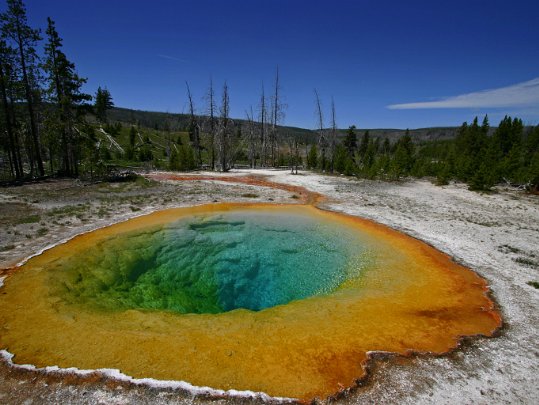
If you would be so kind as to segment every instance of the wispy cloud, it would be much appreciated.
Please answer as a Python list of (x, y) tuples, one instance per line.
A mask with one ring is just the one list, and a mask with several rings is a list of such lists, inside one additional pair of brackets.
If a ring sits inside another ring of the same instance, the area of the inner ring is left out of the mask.
[(441, 109), (448, 108), (494, 108), (528, 106), (539, 105), (539, 77), (535, 79), (525, 82), (505, 87), (464, 94), (434, 101), (397, 104), (387, 106), (388, 109)]
[(168, 55), (164, 54), (158, 54), (157, 56), (161, 58), (176, 61), (181, 62), (185, 62), (185, 60)]

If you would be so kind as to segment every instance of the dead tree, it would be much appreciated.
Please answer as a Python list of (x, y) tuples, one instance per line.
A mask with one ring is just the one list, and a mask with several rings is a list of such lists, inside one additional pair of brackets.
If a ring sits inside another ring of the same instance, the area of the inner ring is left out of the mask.
[(189, 136), (195, 150), (196, 156), (196, 163), (197, 167), (200, 167), (202, 163), (201, 158), (200, 133), (200, 129), (197, 118), (195, 114), (194, 102), (192, 96), (188, 82), (186, 81), (187, 92), (189, 104), (189, 111), (190, 115), (189, 124)]
[(257, 135), (256, 126), (253, 116), (253, 110), (251, 106), (250, 112), (248, 111), (246, 112), (247, 122), (247, 127), (248, 135), (247, 133), (248, 147), (248, 154), (249, 164), (251, 168), (255, 168), (256, 166)]
[(299, 143), (297, 137), (292, 135), (289, 132), (286, 137), (290, 152), (289, 159), (289, 166), (292, 174), (297, 174), (298, 170), (299, 160), (300, 156), (299, 155)]
[(229, 138), (230, 137), (229, 132), (230, 128), (229, 127), (230, 120), (229, 115), (229, 96), (227, 83), (225, 82), (223, 89), (222, 100), (220, 111), (219, 127), (218, 132), (218, 147), (220, 164), (220, 168), (223, 173), (229, 170), (228, 163), (228, 156), (229, 152), (228, 148)]
[(267, 117), (266, 100), (264, 88), (264, 85), (262, 85), (262, 92), (260, 100), (259, 111), (259, 116), (260, 138), (260, 166), (265, 167), (267, 163)]
[(272, 165), (275, 166), (276, 162), (276, 154), (278, 155), (279, 150), (278, 149), (278, 126), (279, 122), (283, 119), (284, 114), (283, 110), (283, 106), (280, 100), (280, 91), (279, 70), (277, 66), (275, 80), (274, 91), (271, 102), (271, 126), (270, 139), (271, 157)]
[(334, 169), (335, 151), (336, 145), (337, 131), (336, 116), (335, 105), (333, 97), (332, 96), (331, 113), (331, 126), (330, 143), (329, 148), (330, 146), (330, 153), (331, 161), (330, 170), (333, 174)]
[(215, 160), (216, 156), (215, 152), (216, 132), (217, 129), (215, 113), (217, 109), (215, 102), (215, 95), (213, 87), (213, 82), (210, 78), (210, 86), (208, 92), (206, 96), (208, 104), (207, 105), (207, 131), (209, 134), (209, 152), (210, 166), (212, 170), (215, 170)]
[(326, 155), (327, 141), (324, 129), (323, 115), (321, 103), (317, 89), (314, 90), (315, 96), (316, 110), (318, 125), (318, 141), (319, 147), (321, 154), (321, 169), (325, 171), (326, 161)]

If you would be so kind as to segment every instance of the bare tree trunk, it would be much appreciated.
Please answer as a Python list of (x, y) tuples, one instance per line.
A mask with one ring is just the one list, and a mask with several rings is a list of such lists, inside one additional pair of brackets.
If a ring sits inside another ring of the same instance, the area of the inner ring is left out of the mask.
[(215, 129), (216, 131), (215, 124), (215, 96), (213, 86), (213, 82), (210, 78), (210, 86), (208, 92), (208, 100), (209, 104), (208, 109), (209, 116), (210, 136), (210, 165), (212, 170), (215, 170)]
[(189, 101), (190, 121), (189, 128), (192, 133), (193, 138), (192, 140), (196, 155), (197, 163), (196, 161), (197, 167), (201, 167), (201, 156), (200, 143), (199, 128), (196, 117), (195, 113), (194, 104), (192, 96), (188, 82), (186, 81), (187, 92)]
[(271, 122), (272, 120), (271, 140), (270, 138), (271, 146), (271, 153), (272, 165), (275, 166), (279, 153), (278, 145), (279, 141), (278, 126), (279, 123), (283, 117), (283, 107), (280, 100), (280, 89), (279, 70), (278, 66), (276, 69), (276, 73), (274, 91), (272, 102), (272, 115)]
[(267, 113), (266, 106), (266, 101), (264, 89), (264, 86), (262, 86), (262, 92), (260, 102), (260, 116), (259, 114), (260, 122), (260, 139), (261, 143), (260, 158), (260, 163), (262, 167), (265, 167), (267, 163), (267, 158), (266, 153), (267, 143), (266, 122), (267, 118), (266, 117)]
[(318, 141), (321, 153), (321, 160), (322, 170), (325, 170), (326, 155), (326, 142), (323, 125), (323, 114), (322, 110), (321, 103), (317, 90), (315, 89), (315, 95), (316, 111), (318, 119)]
[(228, 151), (228, 147), (227, 142), (228, 142), (229, 108), (229, 100), (228, 87), (226, 81), (223, 88), (222, 102), (221, 106), (221, 110), (219, 138), (219, 147), (221, 167), (221, 171), (225, 172), (228, 171), (227, 155)]
[(298, 174), (299, 156), (299, 153), (298, 142), (296, 138), (295, 140), (295, 164), (296, 162), (295, 169), (295, 174)]
[(330, 146), (331, 164), (331, 173), (333, 173), (334, 169), (335, 152), (336, 142), (337, 130), (335, 105), (333, 97), (332, 98), (332, 102), (331, 111), (332, 115), (331, 134)]
[(251, 106), (250, 113), (246, 112), (248, 124), (248, 153), (249, 163), (251, 168), (256, 168), (256, 132), (255, 125), (253, 117), (253, 111)]

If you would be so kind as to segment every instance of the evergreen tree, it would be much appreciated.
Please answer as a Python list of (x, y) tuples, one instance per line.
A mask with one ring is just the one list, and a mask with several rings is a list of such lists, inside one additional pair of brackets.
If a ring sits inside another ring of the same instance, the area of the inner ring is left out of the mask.
[(507, 115), (500, 123), (493, 136), (493, 141), (498, 149), (502, 156), (506, 156), (515, 145), (519, 144), (522, 138), (523, 129), (523, 125), (521, 120), (517, 118), (513, 119)]
[(527, 180), (529, 181), (528, 186), (530, 190), (535, 192), (539, 192), (539, 151), (535, 152), (530, 161), (528, 168)]
[(95, 104), (94, 106), (97, 119), (102, 123), (107, 123), (107, 110), (111, 109), (114, 105), (111, 94), (106, 88), (104, 90), (99, 86), (95, 96)]
[(134, 148), (136, 139), (136, 131), (135, 127), (132, 126), (130, 129), (129, 138), (129, 145)]
[(414, 146), (410, 135), (407, 129), (405, 136), (400, 139), (396, 144), (395, 153), (391, 162), (390, 169), (390, 176), (397, 181), (400, 177), (409, 175), (412, 169), (414, 162)]
[(60, 133), (62, 157), (62, 172), (67, 175), (78, 175), (78, 137), (75, 125), (83, 119), (83, 114), (87, 106), (86, 102), (91, 100), (91, 96), (82, 92), (81, 88), (87, 79), (80, 78), (75, 71), (75, 65), (67, 59), (66, 55), (62, 51), (62, 41), (57, 32), (53, 21), (48, 17), (47, 37), (48, 41), (45, 47), (46, 60), (43, 67), (48, 79), (48, 87), (46, 92), (50, 101), (55, 107), (54, 116), (58, 121), (58, 128)]
[(173, 146), (169, 157), (169, 170), (174, 170), (172, 171), (179, 170), (180, 165), (178, 153), (176, 149), (177, 148)]
[(487, 135), (488, 129), (488, 118), (486, 117), (481, 127), (479, 126), (477, 117), (475, 117), (471, 126), (464, 122), (459, 130), (455, 141), (456, 147), (459, 153), (456, 163), (456, 170), (458, 178), (464, 181), (469, 181), (472, 177), (476, 175), (489, 143)]
[[(2, 123), (6, 131), (0, 131), (0, 146), (6, 145), (12, 178), (21, 179), (24, 176), (20, 142), (16, 129), (16, 120), (14, 104), (14, 87), (16, 84), (16, 78), (14, 73), (15, 55), (15, 50), (6, 44), (5, 39), (0, 39), (0, 88), (3, 118)], [(1, 138), (5, 134), (5, 140)]]
[(469, 189), (477, 191), (488, 191), (493, 187), (498, 180), (499, 177), (497, 168), (498, 162), (498, 153), (493, 143), (490, 143), (483, 153), (479, 162), (477, 162), (475, 171), (469, 180)]
[(363, 160), (369, 144), (370, 139), (369, 130), (365, 131), (363, 136), (358, 150), (360, 159)]
[(334, 155), (334, 170), (339, 173), (344, 173), (346, 170), (348, 162), (350, 158), (348, 152), (350, 150), (343, 145), (340, 144), (336, 146), (336, 147)]
[(316, 169), (318, 165), (318, 153), (317, 148), (315, 144), (312, 144), (308, 154), (307, 157), (307, 168), (313, 170), (311, 169)]
[(386, 155), (390, 153), (391, 149), (391, 145), (389, 139), (385, 137), (381, 147), (381, 153)]
[(349, 155), (349, 156), (353, 156), (354, 153), (357, 148), (357, 137), (355, 131), (356, 127), (353, 125), (348, 128), (345, 139), (344, 138), (343, 144), (347, 151)]
[(15, 54), (15, 62), (20, 72), (20, 78), (22, 86), (24, 90), (24, 100), (28, 113), (30, 137), (29, 148), (31, 175), (36, 165), (38, 175), (43, 176), (44, 172), (43, 161), (41, 155), (41, 145), (38, 132), (36, 107), (39, 100), (39, 82), (38, 58), (36, 47), (37, 42), (41, 39), (39, 31), (30, 27), (27, 21), (26, 8), (22, 0), (7, 0), (7, 10), (0, 17), (2, 36), (4, 40), (10, 41), (14, 44)]
[(196, 168), (195, 157), (193, 149), (190, 145), (180, 145), (179, 150), (180, 170), (185, 171), (192, 170)]
[(375, 142), (371, 139), (369, 142), (363, 158), (363, 170), (367, 177), (370, 178), (375, 177), (376, 173), (372, 169), (375, 161), (376, 153), (376, 147)]

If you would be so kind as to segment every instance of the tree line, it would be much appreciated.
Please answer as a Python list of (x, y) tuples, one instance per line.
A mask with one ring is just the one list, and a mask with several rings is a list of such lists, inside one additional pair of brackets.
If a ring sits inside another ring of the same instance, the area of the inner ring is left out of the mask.
[(372, 138), (366, 129), (359, 141), (355, 126), (350, 127), (342, 141), (336, 144), (330, 156), (325, 155), (323, 149), (333, 130), (321, 129), (327, 134), (319, 136), (319, 143), (311, 145), (306, 161), (308, 168), (323, 171), (374, 179), (397, 180), (407, 176), (420, 177), (430, 176), (436, 178), (438, 184), (443, 185), (455, 180), (467, 183), (472, 190), (489, 190), (495, 185), (500, 183), (521, 186), (534, 191), (539, 191), (539, 126), (525, 127), (519, 118), (504, 117), (496, 128), (491, 130), (487, 115), (480, 126), (476, 117), (471, 124), (464, 122), (458, 130), (455, 139), (414, 143), (409, 131), (401, 138), (392, 144), (388, 139)]

